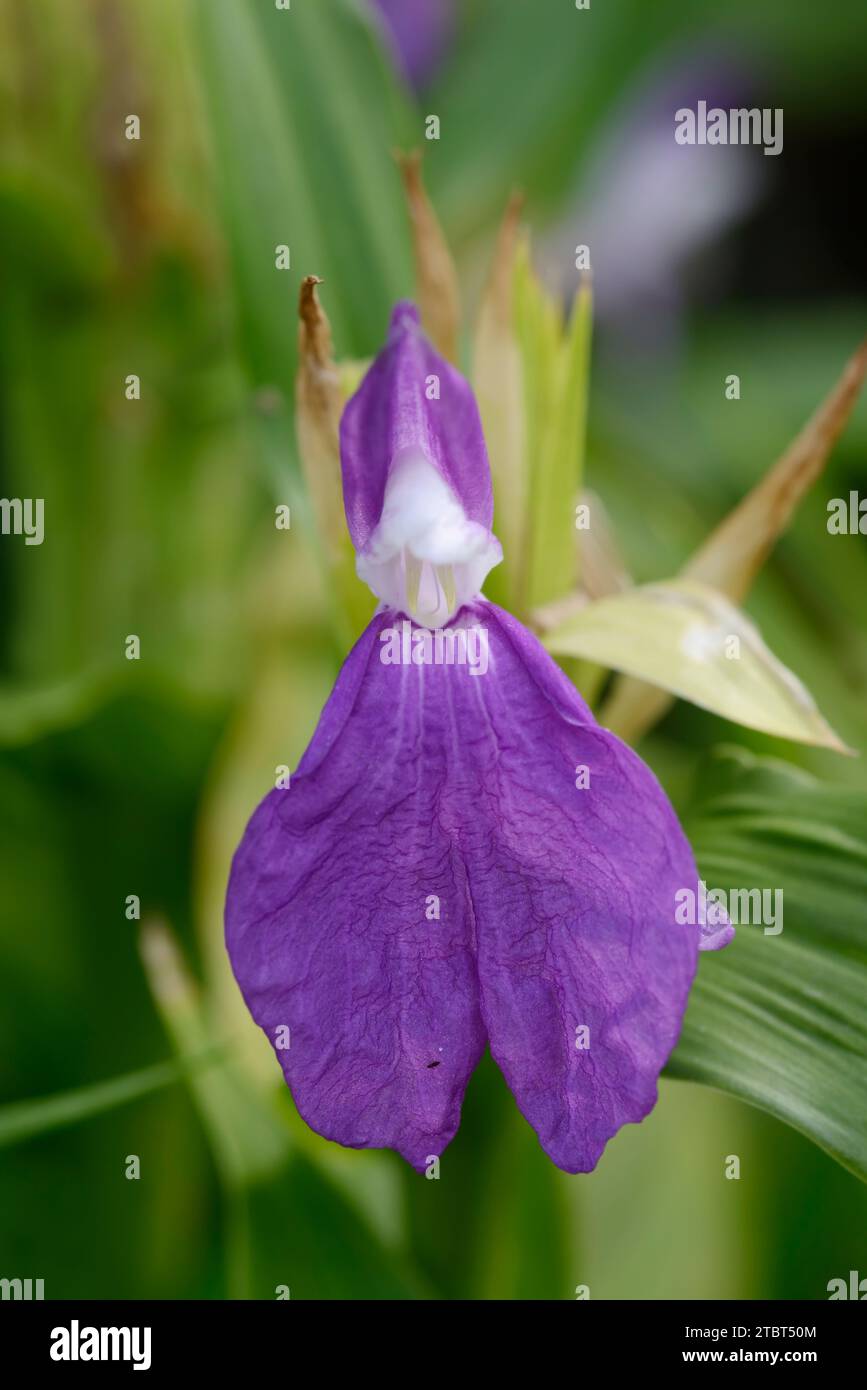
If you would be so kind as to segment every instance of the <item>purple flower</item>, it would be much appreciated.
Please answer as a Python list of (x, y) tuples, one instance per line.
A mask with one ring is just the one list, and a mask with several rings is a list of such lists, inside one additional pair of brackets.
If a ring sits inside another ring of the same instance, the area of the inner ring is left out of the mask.
[(417, 88), (422, 87), (435, 72), (451, 43), (454, 29), (454, 0), (370, 0), (374, 10), (379, 12), (399, 65), (412, 85)]
[(579, 281), (574, 250), (577, 242), (589, 245), (593, 270), (594, 312), (629, 350), (676, 345), (690, 293), (712, 293), (714, 284), (726, 276), (727, 257), (708, 254), (732, 227), (740, 223), (762, 196), (774, 162), (743, 146), (682, 146), (675, 141), (675, 113), (681, 106), (693, 109), (701, 98), (711, 107), (751, 106), (754, 76), (740, 56), (724, 52), (717, 41), (711, 50), (695, 46), (656, 65), (633, 87), (605, 123), (581, 168), (580, 185), (573, 191), (567, 211), (541, 242), (539, 253), (548, 268), (548, 278), (570, 299)]
[(728, 924), (707, 934), (675, 921), (676, 895), (699, 882), (689, 845), (659, 784), (635, 753), (596, 723), (574, 687), (527, 629), (478, 593), (500, 550), (493, 537), (490, 474), (478, 414), (469, 384), (424, 342), (413, 306), (399, 305), (393, 315), (389, 341), (344, 412), (341, 433), (345, 504), (359, 569), (383, 603), (349, 656), (289, 789), (274, 789), (254, 812), (234, 861), (227, 899), (227, 942), (233, 968), (252, 1015), (272, 1040), (301, 1115), (321, 1135), (351, 1147), (394, 1147), (418, 1170), (443, 1151), (457, 1130), (464, 1087), (487, 1044), (549, 1157), (567, 1172), (589, 1171), (621, 1124), (642, 1120), (655, 1103), (658, 1076), (677, 1039), (701, 946), (720, 947), (733, 935)]

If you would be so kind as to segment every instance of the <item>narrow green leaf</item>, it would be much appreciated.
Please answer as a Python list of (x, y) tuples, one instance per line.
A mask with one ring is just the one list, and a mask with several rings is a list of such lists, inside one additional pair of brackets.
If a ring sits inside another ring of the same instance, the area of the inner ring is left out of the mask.
[(327, 257), (319, 273), (327, 277), (330, 297), (339, 298), (347, 332), (336, 340), (340, 351), (375, 351), (382, 344), (388, 312), (396, 299), (411, 292), (413, 281), (409, 227), (401, 178), (392, 151), (419, 141), (419, 123), (396, 76), (368, 4), (353, 0), (293, 0), (291, 38), (287, 35), (286, 18), (269, 0), (252, 0), (268, 54), (274, 65), (287, 126), (305, 167), (309, 196), (313, 198), (325, 232), (324, 242), (312, 250)]
[[(490, 1055), (486, 1054), (470, 1080), (459, 1132), (441, 1158), (440, 1181), (429, 1181), (403, 1166), (410, 1244), (424, 1274), (447, 1299), (491, 1299), (560, 1298), (568, 1296), (576, 1261), (576, 1241), (566, 1198), (570, 1180), (554, 1168), (531, 1129), (515, 1106), (514, 1099)], [(497, 1185), (488, 1180), (492, 1171), (500, 1175)], [(503, 1204), (502, 1191), (509, 1191), (510, 1202)]]
[(304, 1153), (293, 1153), (274, 1175), (247, 1184), (233, 1196), (232, 1276), (228, 1296), (255, 1299), (271, 1299), (288, 1294), (292, 1300), (348, 1300), (362, 1297), (369, 1300), (405, 1301), (435, 1296), (403, 1256), (380, 1240), (345, 1193)]
[[(557, 361), (561, 328), (558, 309), (543, 290), (532, 267), (529, 245), (525, 239), (516, 264), (514, 291), (514, 318), (523, 378), (525, 425), (524, 443), (525, 453), (524, 473), (527, 480), (527, 521), (524, 553), (510, 562), (520, 567), (518, 577), (518, 607), (544, 602), (544, 598), (534, 598), (540, 586), (534, 580), (533, 568), (538, 559), (537, 544), (541, 530), (535, 518), (546, 509), (548, 490), (548, 444), (551, 419), (555, 408)], [(563, 580), (564, 589), (572, 588), (568, 573)]]
[(465, 31), (443, 72), (440, 84), (426, 95), (427, 110), (443, 114), (443, 146), (448, 139), (448, 157), (430, 163), (433, 197), (452, 233), (462, 240), (497, 218), (504, 188), (519, 183), (536, 205), (555, 206), (574, 185), (575, 173), (609, 109), (616, 105), (634, 73), (672, 30), (684, 24), (683, 10), (669, 0), (650, 9), (639, 0), (621, 0), (615, 5), (594, 4), (592, 13), (578, 11), (573, 0), (533, 0), (532, 4), (498, 0), (475, 0), (467, 9)]
[(821, 715), (809, 693), (796, 676), (772, 655), (754, 625), (723, 595), (695, 581), (680, 579), (636, 588), (586, 605), (543, 639), (552, 652), (588, 659), (640, 678), (737, 723), (772, 735), (843, 752), (847, 750)]
[(564, 326), (559, 305), (547, 294), (534, 273), (526, 246), (515, 268), (515, 323), (523, 370), (527, 424), (526, 471), (529, 478), (529, 519), (524, 598), (531, 607), (549, 603), (572, 590), (578, 578), (578, 553), (575, 510), (581, 482), (589, 371), (592, 306), (590, 287), (586, 283), (575, 297), (569, 322)]
[[(257, 1087), (240, 1064), (234, 1045), (227, 1047), (218, 1067), (190, 1075), (192, 1094), (208, 1134), (227, 1197), (228, 1219), (227, 1288), (230, 1298), (286, 1298), (285, 1287), (293, 1298), (351, 1297), (361, 1282), (370, 1298), (413, 1298), (422, 1292), (404, 1261), (381, 1241), (349, 1199), (308, 1157), (295, 1149), (286, 1107), (281, 1104), (282, 1095)], [(208, 1039), (208, 1026), (197, 992), (172, 934), (163, 923), (152, 920), (142, 925), (141, 953), (154, 998), (175, 1048), (182, 1054)]]
[(589, 283), (585, 282), (574, 298), (569, 322), (559, 335), (554, 370), (554, 392), (545, 434), (545, 446), (538, 463), (534, 486), (532, 564), (529, 600), (531, 604), (544, 603), (569, 592), (578, 578), (579, 552), (575, 510), (583, 473), (592, 319), (592, 297)]
[[(411, 286), (408, 235), (399, 178), (389, 151), (407, 133), (398, 91), (372, 33), (354, 8), (342, 3), (324, 6), (317, 0), (297, 0), (289, 10), (279, 10), (268, 0), (199, 0), (197, 20), (215, 156), (236, 274), (238, 308), (245, 354), (254, 385), (288, 388), (296, 359), (296, 306), (300, 277), (314, 273), (323, 276), (329, 286), (329, 309), (338, 353), (372, 351), (384, 331), (388, 306)], [(276, 268), (276, 247), (289, 247), (291, 269)]]
[[(487, 580), (486, 591), (492, 600), (512, 609), (518, 606), (526, 561), (527, 499), (529, 471), (526, 413), (529, 402), (524, 386), (524, 365), (517, 335), (517, 304), (519, 289), (516, 258), (519, 254), (518, 223), (522, 204), (519, 197), (512, 196), (501, 224), (487, 284), (477, 315), (473, 347), (472, 381), (480, 412), (490, 462), (494, 495), (494, 528), (503, 547), (504, 559)], [(524, 260), (527, 254), (521, 247), (520, 254)]]
[[(788, 528), (801, 501), (828, 464), (830, 454), (848, 422), (858, 400), (867, 370), (867, 341), (862, 341), (831, 389), (779, 459), (749, 491), (692, 555), (683, 570), (683, 577), (708, 584), (738, 604), (743, 601), (778, 539)], [(603, 722), (633, 743), (665, 714), (673, 701), (666, 692), (626, 675), (615, 682), (603, 713)], [(845, 565), (844, 555), (838, 549), (831, 574), (838, 568), (837, 560)], [(830, 581), (822, 573), (821, 592), (827, 595)], [(765, 393), (760, 396), (766, 412)]]
[(0, 1149), (42, 1134), (52, 1132), (94, 1117), (157, 1091), (180, 1080), (189, 1069), (214, 1060), (216, 1052), (212, 1049), (191, 1058), (165, 1062), (106, 1081), (50, 1096), (9, 1104), (0, 1108)]
[[(237, 1191), (247, 1183), (269, 1178), (284, 1162), (291, 1148), (289, 1133), (265, 1098), (252, 1087), (241, 1071), (233, 1051), (228, 1051), (218, 1068), (191, 1078), (192, 1092), (212, 1142), (215, 1159), (228, 1190)], [(140, 940), (141, 955), (154, 1000), (178, 1055), (207, 1046), (210, 1040), (196, 985), (190, 976), (173, 935), (163, 922), (151, 919), (143, 924)]]
[(740, 749), (718, 753), (701, 780), (709, 790), (685, 821), (707, 889), (760, 888), (782, 891), (782, 931), (749, 924), (738, 926), (735, 940), (726, 950), (702, 958), (680, 1041), (667, 1069), (669, 1075), (715, 1086), (760, 1107), (801, 1131), (862, 1179), (867, 1180), (867, 938), (863, 906), (867, 900), (867, 794), (826, 785), (782, 763), (753, 757)]
[(121, 684), (120, 680), (104, 669), (90, 669), (75, 676), (38, 686), (19, 686), (0, 685), (0, 747), (24, 745), (58, 729), (62, 729), (83, 721)]
[(308, 739), (311, 711), (322, 707), (334, 676), (334, 659), (326, 646), (318, 647), (307, 633), (297, 656), (291, 658), (282, 633), (264, 645), (250, 690), (228, 729), (206, 786), (200, 810), (194, 876), (194, 908), (205, 975), (207, 1015), (220, 1036), (232, 1036), (235, 1059), (248, 1081), (273, 1089), (281, 1077), (267, 1038), (251, 1018), (230, 967), (224, 939), (225, 888), (233, 856), (253, 808), (273, 786), (277, 766), (295, 767)]

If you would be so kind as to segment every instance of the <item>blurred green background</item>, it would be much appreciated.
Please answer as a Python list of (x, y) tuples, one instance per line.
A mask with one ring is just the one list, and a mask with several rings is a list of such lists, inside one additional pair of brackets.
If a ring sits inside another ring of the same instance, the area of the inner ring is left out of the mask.
[[(828, 1279), (867, 1268), (867, 1194), (856, 1176), (783, 1122), (713, 1089), (666, 1079), (653, 1116), (614, 1139), (594, 1175), (569, 1179), (549, 1165), (489, 1060), (473, 1079), (440, 1182), (421, 1180), (393, 1155), (343, 1152), (303, 1128), (238, 1000), (222, 950), (222, 899), (230, 855), (277, 762), (295, 766), (341, 661), (345, 636), (330, 607), (297, 459), (292, 417), (299, 277), (319, 273), (340, 358), (368, 358), (381, 344), (392, 300), (413, 291), (410, 238), (393, 149), (424, 146), (427, 183), (457, 257), (468, 311), (476, 304), (507, 195), (520, 185), (540, 274), (565, 296), (576, 243), (592, 239), (598, 296), (587, 469), (638, 580), (668, 576), (781, 451), (832, 384), (867, 326), (864, 249), (867, 11), (861, 0), (728, 0), (728, 4), (621, 0), (578, 13), (570, 0), (440, 0), (453, 17), (411, 82), (373, 0), (199, 0), (0, 0), (0, 411), (0, 496), (45, 498), (45, 543), (0, 537), (0, 744), (2, 991), (0, 1013), (0, 1276), (44, 1278), (47, 1297), (271, 1298), (281, 1283), (296, 1297), (570, 1298), (581, 1283), (597, 1298), (824, 1298)], [(826, 533), (826, 500), (867, 486), (867, 406), (860, 403), (824, 477), (779, 545), (746, 605), (776, 653), (803, 678), (847, 744), (867, 746), (867, 543)], [(680, 703), (641, 747), (682, 809), (700, 792), (707, 750), (723, 741), (782, 757), (857, 797), (867, 793), (865, 762), (767, 740)], [(716, 93), (785, 110), (784, 154), (737, 151), (677, 169), (671, 111)], [(125, 900), (135, 893), (151, 932), (147, 971)], [(70, 1091), (69, 1114), (24, 1104)], [(274, 505), (292, 505), (292, 531), (274, 531)], [(132, 1074), (122, 1098), (88, 1088)], [(426, 114), (441, 116), (440, 141), (424, 142)], [(741, 375), (741, 401), (724, 399), (728, 373)], [(741, 1157), (740, 1181), (722, 1178), (728, 1154)], [(141, 400), (124, 398), (127, 375), (141, 376)], [(274, 268), (278, 244), (291, 246), (291, 270)], [(141, 660), (124, 659), (127, 635), (140, 636)], [(141, 140), (123, 135), (129, 113), (141, 117)], [(407, 0), (419, 37), (427, 6)], [(174, 940), (192, 977), (175, 979)], [(140, 1156), (141, 1178), (126, 1178), (127, 1156)]]

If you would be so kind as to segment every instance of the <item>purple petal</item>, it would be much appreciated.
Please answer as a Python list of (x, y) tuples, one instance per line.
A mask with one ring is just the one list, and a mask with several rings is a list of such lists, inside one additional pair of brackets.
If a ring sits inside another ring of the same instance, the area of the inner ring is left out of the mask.
[[(434, 467), (458, 499), (468, 520), (490, 530), (493, 517), (493, 497), (490, 470), (480, 418), (472, 389), (462, 375), (433, 349), (421, 331), (416, 307), (407, 301), (399, 303), (392, 313), (388, 341), (343, 412), (341, 423), (341, 451), (344, 500), (348, 526), (356, 552), (365, 550), (381, 517), (387, 481), (396, 464), (409, 452), (421, 452)], [(428, 399), (425, 386), (431, 376), (439, 379), (439, 399)]]
[(398, 62), (413, 87), (419, 87), (429, 80), (447, 51), (453, 35), (454, 25), (454, 11), (453, 0), (370, 0), (374, 7), (381, 15)]
[(734, 939), (735, 930), (730, 921), (717, 925), (708, 924), (702, 925), (699, 946), (700, 951), (714, 951), (722, 949)]
[[(689, 845), (658, 782), (635, 753), (596, 723), (571, 684), (529, 633), (503, 611), (491, 610), (492, 679), (484, 684), (485, 736), (475, 744), (476, 775), (490, 809), (490, 821), (477, 819), (478, 843), (465, 846), (476, 927), (482, 1011), (492, 1052), (521, 1108), (553, 1162), (570, 1173), (593, 1169), (606, 1143), (624, 1123), (640, 1121), (655, 1104), (658, 1076), (677, 1039), (697, 961), (699, 931), (674, 921), (678, 889), (697, 886), (698, 877)], [(582, 767), (588, 770), (589, 786), (578, 788)]]
[[(386, 631), (402, 621), (390, 612), (378, 613), (348, 659), (290, 789), (272, 791), (251, 820), (233, 865), (227, 904), (227, 941), (232, 964), (250, 1010), (274, 1043), (280, 1026), (291, 1029), (291, 1047), (277, 1053), (299, 1109), (314, 1130), (349, 1146), (393, 1146), (419, 1169), (454, 1135), (465, 1085), (488, 1036), (494, 1057), (550, 1157), (569, 1172), (589, 1170), (620, 1125), (643, 1118), (655, 1101), (657, 1077), (677, 1038), (697, 960), (699, 930), (675, 924), (676, 893), (699, 882), (690, 849), (662, 790), (637, 755), (597, 725), (575, 689), (531, 635), (505, 613), (481, 600), (462, 612), (454, 630), (478, 625), (487, 631), (487, 667), (383, 664)], [(589, 787), (576, 788), (576, 769), (589, 768)], [(437, 898), (440, 918), (427, 915)]]
[[(464, 1087), (485, 1046), (463, 870), (437, 808), (447, 790), (453, 741), (449, 705), (426, 700), (419, 668), (401, 672), (380, 664), (378, 634), (386, 619), (379, 614), (368, 627), (346, 661), (311, 744), (288, 790), (273, 789), (254, 814), (235, 858), (227, 897), (226, 934), (233, 968), (252, 1015), (269, 1036), (303, 1119), (321, 1135), (350, 1147), (393, 1147), (418, 1169), (445, 1148), (457, 1130)], [(425, 917), (431, 894), (442, 902), (439, 921)], [(289, 1028), (289, 1049), (277, 1049), (279, 1028)]]

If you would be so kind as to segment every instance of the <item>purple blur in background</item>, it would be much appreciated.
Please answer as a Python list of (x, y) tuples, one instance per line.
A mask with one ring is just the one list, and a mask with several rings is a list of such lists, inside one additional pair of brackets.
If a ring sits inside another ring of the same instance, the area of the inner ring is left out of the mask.
[(413, 87), (419, 88), (424, 86), (434, 74), (447, 52), (455, 32), (455, 0), (369, 0), (370, 5), (381, 18), (399, 66)]
[[(763, 197), (774, 172), (758, 147), (679, 145), (675, 139), (675, 112), (682, 107), (694, 109), (699, 100), (725, 108), (751, 104), (757, 77), (751, 66), (737, 54), (700, 47), (686, 50), (649, 69), (596, 135), (564, 214), (538, 239), (537, 254), (549, 286), (570, 300), (580, 281), (575, 266), (575, 244), (584, 243), (591, 247), (595, 315), (618, 340), (644, 351), (677, 344), (682, 317), (691, 294), (711, 295), (726, 277), (725, 237)], [(701, 283), (694, 283), (700, 267)]]

